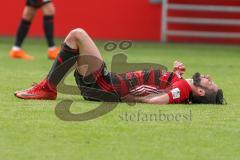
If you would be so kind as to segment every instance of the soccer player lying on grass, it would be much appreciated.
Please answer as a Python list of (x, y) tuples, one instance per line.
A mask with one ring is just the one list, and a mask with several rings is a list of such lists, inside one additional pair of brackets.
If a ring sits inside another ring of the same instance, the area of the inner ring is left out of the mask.
[[(119, 74), (109, 72), (106, 70), (106, 66), (98, 49), (90, 37), (84, 30), (79, 28), (71, 31), (66, 38), (62, 46), (62, 48), (51, 69), (47, 77), (39, 83), (31, 88), (26, 90), (15, 92), (16, 97), (24, 99), (31, 99), (54, 100), (57, 96), (57, 86), (61, 80), (73, 65), (77, 62), (77, 66), (75, 72), (75, 79), (81, 92), (81, 94), (85, 100), (106, 101), (119, 101), (140, 102), (156, 104), (192, 103), (223, 104), (223, 93), (211, 79), (207, 76), (196, 73), (194, 74), (192, 79), (183, 79), (182, 76), (185, 71), (185, 66), (179, 62), (174, 63), (174, 72), (167, 72), (163, 73), (161, 69), (153, 69), (130, 72)], [(115, 96), (113, 99), (108, 96), (106, 96), (111, 94)], [(67, 61), (67, 65), (63, 64)], [(104, 93), (110, 93), (108, 94), (102, 94)]]

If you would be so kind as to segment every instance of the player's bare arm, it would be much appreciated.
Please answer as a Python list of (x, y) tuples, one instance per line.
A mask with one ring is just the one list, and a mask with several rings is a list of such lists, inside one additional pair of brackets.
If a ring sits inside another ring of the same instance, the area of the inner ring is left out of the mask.
[(153, 94), (146, 96), (141, 97), (133, 95), (130, 94), (122, 98), (123, 101), (128, 102), (138, 102), (142, 103), (155, 104), (163, 105), (164, 104), (168, 104), (169, 102), (169, 98), (168, 94), (164, 93), (165, 94)]

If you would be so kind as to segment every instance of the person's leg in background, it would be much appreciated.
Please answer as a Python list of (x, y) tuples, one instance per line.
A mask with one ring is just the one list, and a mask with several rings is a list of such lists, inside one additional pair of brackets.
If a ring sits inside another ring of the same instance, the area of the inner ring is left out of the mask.
[(55, 8), (53, 2), (49, 1), (48, 2), (42, 5), (43, 17), (43, 27), (45, 35), (47, 41), (48, 49), (48, 58), (51, 59), (55, 59), (57, 56), (59, 52), (59, 49), (55, 46), (54, 37), (54, 22)]
[(16, 37), (15, 43), (10, 52), (9, 55), (12, 58), (16, 58), (28, 60), (32, 60), (35, 58), (31, 56), (30, 56), (23, 50), (22, 49), (22, 44), (27, 35), (31, 25), (31, 23), (34, 17), (37, 10), (38, 9), (31, 6), (26, 5), (23, 12), (22, 19), (18, 28), (17, 34)]

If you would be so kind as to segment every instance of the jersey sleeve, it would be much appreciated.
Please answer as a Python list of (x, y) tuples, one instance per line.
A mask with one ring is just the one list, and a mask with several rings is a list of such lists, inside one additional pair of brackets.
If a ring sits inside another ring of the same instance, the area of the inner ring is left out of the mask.
[(191, 89), (187, 82), (185, 80), (181, 80), (177, 82), (173, 84), (173, 85), (172, 89), (168, 92), (169, 100), (169, 104), (177, 103), (181, 103), (186, 101), (189, 97), (189, 95), (191, 91)]

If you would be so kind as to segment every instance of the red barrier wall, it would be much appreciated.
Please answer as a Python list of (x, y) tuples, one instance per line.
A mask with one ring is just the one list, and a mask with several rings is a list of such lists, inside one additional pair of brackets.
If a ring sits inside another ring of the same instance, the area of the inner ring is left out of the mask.
[[(160, 15), (161, 17), (160, 5), (154, 5), (149, 3), (149, 0), (104, 0), (106, 1), (92, 0), (87, 1), (81, 0), (54, 0), (57, 11), (55, 23), (55, 35), (63, 37), (72, 29), (78, 27), (84, 28), (90, 35), (96, 39), (121, 39), (144, 40), (160, 40)], [(18, 0), (14, 1), (5, 1), (1, 3), (0, 16), (1, 22), (0, 31), (0, 35), (4, 35), (11, 36), (15, 35), (25, 2), (25, 0)], [(30, 32), (30, 36), (43, 36), (42, 25), (42, 17), (41, 12), (38, 12), (33, 22)]]
[[(168, 24), (168, 29), (173, 30), (196, 31), (219, 32), (240, 33), (240, 26), (232, 25), (219, 25), (187, 24), (181, 24), (172, 23)], [(178, 11), (170, 10), (167, 14), (171, 17), (178, 17), (199, 18), (210, 18), (231, 19), (236, 19), (240, 20), (240, 12), (217, 12), (211, 11), (212, 12), (195, 11)], [(203, 42), (212, 43), (210, 42), (217, 43), (235, 43), (239, 44), (240, 42), (240, 38), (205, 38), (177, 36), (168, 36), (168, 40), (170, 41), (179, 42)], [(184, 4), (205, 5), (211, 5), (230, 6), (236, 6), (240, 7), (240, 0), (208, 0), (210, 1), (202, 0), (172, 0), (168, 1), (171, 3)]]
[[(72, 29), (79, 27), (84, 28), (94, 39), (108, 39), (119, 40), (123, 39), (142, 40), (149, 40), (158, 41), (160, 40), (161, 20), (161, 7), (159, 4), (155, 5), (149, 3), (149, 0), (107, 0), (103, 1), (95, 0), (86, 1), (82, 0), (54, 0), (55, 5), (57, 10), (55, 22), (55, 35), (58, 37), (64, 37)], [(1, 3), (0, 16), (1, 21), (0, 30), (0, 35), (13, 36), (15, 35), (21, 16), (25, 1), (26, 0), (18, 0), (14, 1), (5, 1)], [(209, 31), (240, 32), (240, 26), (227, 26), (205, 25), (183, 24), (169, 24), (169, 29), (180, 30)], [(168, 16), (178, 16), (206, 18), (206, 17), (213, 18), (235, 18), (240, 19), (240, 13), (229, 13), (209, 12), (209, 13), (197, 11), (170, 11)], [(176, 37), (172, 36), (167, 39), (176, 42), (212, 42), (235, 43), (240, 43), (240, 39), (193, 38), (185, 37)], [(170, 2), (179, 3), (204, 4), (240, 6), (240, 0), (213, 0), (209, 1), (203, 0), (170, 0)], [(30, 36), (43, 36), (42, 25), (42, 16), (40, 10), (34, 20), (30, 32)]]

